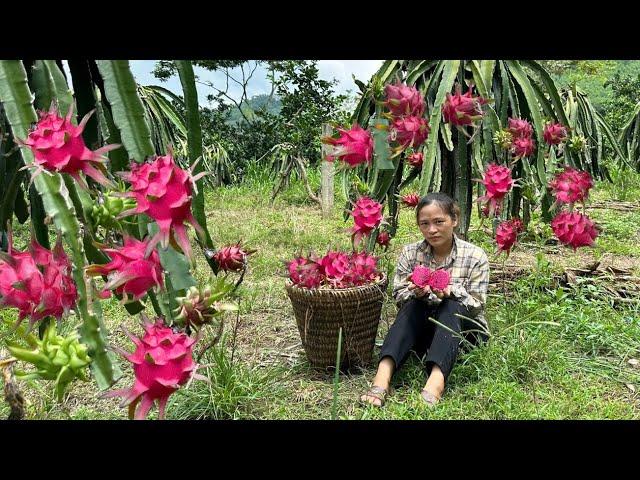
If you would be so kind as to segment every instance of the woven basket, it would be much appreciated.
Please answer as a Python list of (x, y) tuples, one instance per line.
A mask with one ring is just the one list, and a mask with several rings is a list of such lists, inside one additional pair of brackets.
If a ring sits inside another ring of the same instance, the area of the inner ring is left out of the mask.
[(309, 361), (313, 367), (322, 368), (335, 367), (340, 326), (342, 329), (342, 345), (340, 366), (346, 368), (357, 365), (363, 366), (369, 364), (371, 360), (381, 314), (381, 310), (387, 285), (387, 277), (383, 274), (378, 282), (363, 286), (344, 289), (307, 289), (294, 286), (289, 279), (285, 285), (287, 293), (292, 303), (302, 343)]

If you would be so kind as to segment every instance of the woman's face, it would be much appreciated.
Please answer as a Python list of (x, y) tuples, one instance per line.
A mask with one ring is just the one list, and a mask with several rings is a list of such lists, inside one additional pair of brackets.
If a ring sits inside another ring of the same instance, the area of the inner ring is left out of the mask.
[(444, 211), (438, 204), (434, 202), (423, 207), (418, 214), (418, 225), (421, 232), (428, 243), (433, 247), (438, 247), (447, 245), (451, 242), (455, 228), (458, 224), (457, 219), (455, 220)]

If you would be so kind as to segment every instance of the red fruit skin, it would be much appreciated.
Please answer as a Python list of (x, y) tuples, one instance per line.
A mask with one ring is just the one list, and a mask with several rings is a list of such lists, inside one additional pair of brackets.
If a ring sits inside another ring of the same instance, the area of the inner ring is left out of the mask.
[(376, 228), (380, 225), (383, 219), (382, 211), (383, 205), (368, 197), (361, 197), (354, 203), (354, 208), (351, 213), (355, 224), (351, 231), (355, 244), (358, 244), (363, 236), (367, 236)]
[(420, 200), (420, 196), (418, 194), (414, 193), (410, 193), (405, 195), (401, 197), (401, 202), (406, 206), (413, 208), (417, 207), (418, 204)]
[(532, 155), (535, 149), (535, 142), (533, 138), (527, 137), (521, 137), (519, 138), (515, 138), (512, 143), (512, 148), (513, 156), (517, 158), (526, 157)]
[(505, 221), (499, 224), (496, 230), (496, 241), (499, 251), (505, 251), (508, 255), (516, 243), (518, 233), (522, 230), (523, 226), (520, 220), (515, 219)]
[(568, 166), (566, 166), (563, 172), (558, 174), (550, 181), (549, 186), (556, 198), (558, 203), (563, 204), (572, 204), (578, 202), (584, 202), (588, 197), (589, 191), (593, 186), (593, 181), (590, 174), (585, 171), (579, 171)]
[(388, 138), (389, 142), (396, 142), (399, 149), (414, 148), (418, 148), (427, 139), (430, 132), (430, 127), (428, 121), (422, 117), (412, 116), (408, 116), (394, 119), (391, 124), (390, 129), (390, 134)]
[(409, 116), (422, 116), (425, 109), (425, 104), (424, 99), (420, 93), (415, 87), (405, 85), (399, 81), (392, 85), (390, 84), (385, 87), (385, 92), (386, 98), (385, 105), (389, 110), (392, 116), (396, 117)]
[(543, 137), (545, 141), (548, 145), (557, 145), (561, 143), (567, 139), (568, 135), (567, 129), (559, 123), (550, 123), (544, 126)]
[(446, 99), (442, 106), (442, 111), (445, 123), (449, 123), (456, 126), (462, 126), (473, 125), (478, 120), (482, 119), (484, 113), (481, 106), (487, 103), (487, 100), (480, 96), (473, 96), (472, 91), (468, 90), (463, 96), (461, 93), (461, 88), (459, 84), (454, 95), (447, 93)]
[(495, 164), (489, 164), (484, 173), (481, 182), (485, 187), (487, 193), (477, 199), (478, 203), (487, 207), (486, 216), (492, 216), (495, 212), (500, 211), (502, 202), (505, 196), (510, 192), (513, 187), (514, 183), (511, 170), (506, 166), (502, 166)]
[(417, 152), (412, 154), (407, 157), (408, 163), (414, 168), (418, 169), (422, 168), (423, 162), (423, 153), (421, 152)]
[(237, 272), (243, 270), (246, 262), (246, 258), (250, 254), (237, 244), (222, 247), (214, 254), (214, 258), (218, 264), (221, 270), (226, 271)]
[(560, 242), (573, 248), (574, 251), (580, 247), (593, 245), (594, 241), (598, 237), (599, 232), (595, 225), (589, 218), (589, 217), (578, 212), (570, 212), (562, 211), (551, 221), (551, 226), (556, 236)]
[(350, 130), (339, 128), (340, 137), (336, 139), (332, 137), (324, 137), (321, 142), (334, 146), (332, 154), (326, 157), (327, 161), (333, 162), (337, 158), (342, 160), (352, 168), (364, 163), (371, 163), (374, 149), (373, 139), (369, 131), (362, 128), (356, 122)]

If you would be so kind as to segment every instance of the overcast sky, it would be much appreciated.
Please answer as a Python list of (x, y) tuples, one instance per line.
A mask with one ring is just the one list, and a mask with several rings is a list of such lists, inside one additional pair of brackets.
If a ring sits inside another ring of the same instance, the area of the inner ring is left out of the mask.
[[(337, 88), (338, 94), (348, 91), (357, 92), (358, 88), (353, 81), (352, 74), (358, 79), (366, 82), (381, 66), (383, 60), (319, 60), (318, 66), (321, 79), (331, 80), (333, 77), (339, 81)], [(150, 60), (130, 60), (131, 70), (137, 82), (144, 85), (159, 84), (178, 94), (182, 94), (179, 79), (175, 77), (163, 83), (151, 74), (156, 61)], [(248, 97), (261, 94), (269, 94), (270, 86), (266, 77), (266, 70), (260, 66), (254, 74), (248, 87)], [(195, 66), (194, 70), (199, 79), (210, 81), (217, 85), (224, 86), (224, 74), (220, 72), (211, 72)], [(197, 84), (200, 104), (207, 104), (206, 96), (214, 92), (207, 86)], [(237, 99), (241, 93), (239, 85), (232, 85), (229, 93)]]

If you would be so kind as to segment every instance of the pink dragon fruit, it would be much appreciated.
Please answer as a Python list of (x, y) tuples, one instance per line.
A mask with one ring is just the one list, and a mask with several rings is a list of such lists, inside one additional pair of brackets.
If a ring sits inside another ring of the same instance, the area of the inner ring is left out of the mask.
[(535, 146), (535, 141), (530, 137), (520, 137), (514, 139), (512, 143), (512, 150), (514, 158), (520, 158), (530, 156), (534, 152)]
[(355, 244), (357, 245), (362, 237), (368, 235), (376, 228), (380, 225), (383, 219), (382, 213), (383, 205), (368, 197), (360, 197), (354, 205), (354, 209), (351, 213), (353, 217), (355, 225), (352, 229), (353, 236)]
[(129, 172), (119, 172), (122, 178), (131, 184), (131, 191), (124, 195), (135, 198), (137, 204), (136, 208), (122, 212), (118, 218), (134, 214), (145, 213), (157, 222), (159, 231), (147, 245), (147, 256), (159, 242), (166, 249), (170, 240), (181, 248), (186, 257), (194, 261), (184, 222), (190, 222), (200, 236), (204, 238), (204, 232), (191, 213), (192, 190), (197, 180), (206, 174), (206, 171), (192, 177), (193, 164), (190, 170), (183, 170), (175, 164), (171, 149), (166, 156), (155, 156), (149, 161), (141, 164), (132, 163)]
[(338, 130), (341, 134), (339, 138), (327, 137), (322, 137), (322, 142), (334, 146), (333, 152), (325, 158), (331, 162), (338, 158), (340, 158), (351, 167), (355, 167), (363, 163), (371, 163), (374, 149), (373, 139), (369, 131), (362, 128), (357, 123), (349, 130), (338, 128)]
[(583, 202), (588, 196), (589, 191), (593, 186), (593, 182), (590, 174), (585, 171), (579, 171), (568, 166), (566, 166), (563, 172), (556, 174), (554, 178), (550, 181), (549, 186), (556, 198), (558, 203), (572, 204), (576, 202)]
[(30, 148), (34, 155), (34, 165), (36, 169), (32, 175), (32, 179), (44, 170), (61, 173), (66, 173), (73, 177), (83, 188), (88, 189), (86, 181), (80, 176), (80, 171), (102, 185), (114, 188), (114, 184), (105, 176), (106, 170), (103, 163), (107, 161), (104, 154), (121, 146), (113, 143), (93, 151), (86, 147), (82, 134), (88, 120), (94, 111), (89, 112), (76, 127), (71, 122), (73, 115), (73, 104), (69, 109), (66, 118), (60, 116), (56, 107), (53, 104), (48, 112), (39, 112), (39, 120), (25, 141), (17, 140), (21, 144)]
[(330, 251), (319, 261), (326, 280), (334, 287), (340, 287), (344, 279), (350, 272), (351, 268), (349, 255), (336, 251)]
[(511, 190), (514, 184), (511, 171), (508, 167), (495, 164), (488, 164), (481, 181), (486, 189), (486, 195), (482, 196), (477, 199), (478, 203), (488, 205), (487, 216), (492, 216), (496, 210), (500, 208), (501, 203), (504, 198)]
[(395, 117), (410, 116), (422, 116), (425, 109), (425, 104), (424, 99), (420, 93), (415, 87), (405, 85), (399, 81), (393, 85), (390, 84), (385, 87), (386, 100), (385, 105), (390, 111), (391, 115)]
[(122, 302), (126, 303), (139, 300), (152, 288), (157, 291), (163, 287), (163, 272), (159, 255), (156, 249), (152, 250), (149, 256), (145, 256), (150, 239), (140, 241), (132, 237), (124, 236), (124, 246), (117, 248), (105, 248), (101, 250), (110, 257), (111, 261), (104, 265), (89, 265), (86, 269), (87, 274), (91, 276), (108, 275), (109, 279), (100, 294), (100, 298), (110, 298), (112, 289), (117, 294), (122, 296)]
[(548, 145), (557, 145), (566, 140), (568, 136), (567, 129), (559, 123), (550, 123), (544, 126), (543, 137), (545, 141)]
[(395, 118), (392, 122), (390, 128), (390, 134), (388, 140), (391, 142), (397, 142), (397, 147), (393, 150), (400, 151), (410, 147), (417, 148), (427, 139), (430, 131), (430, 127), (427, 120), (421, 117), (413, 116)]
[(222, 271), (231, 271), (235, 272), (240, 271), (245, 267), (247, 256), (255, 252), (255, 250), (250, 250), (244, 249), (239, 244), (222, 247), (213, 256)]
[(388, 232), (386, 231), (382, 231), (378, 233), (376, 240), (377, 244), (384, 247), (388, 247), (390, 244), (390, 236)]
[(450, 274), (446, 270), (442, 269), (437, 269), (432, 271), (429, 279), (429, 285), (432, 289), (437, 290), (444, 290), (448, 286), (450, 279)]
[(521, 221), (517, 219), (511, 219), (503, 222), (499, 224), (496, 230), (496, 241), (499, 251), (505, 251), (508, 255), (517, 241), (517, 236), (523, 229), (523, 225)]
[(324, 275), (322, 267), (316, 259), (301, 257), (297, 257), (286, 265), (289, 273), (289, 277), (294, 284), (302, 287), (311, 289), (320, 287), (324, 279)]
[(552, 220), (551, 225), (554, 233), (561, 243), (570, 246), (575, 250), (579, 247), (592, 245), (599, 234), (598, 230), (592, 221), (587, 216), (577, 212), (570, 212), (562, 211)]
[(158, 401), (159, 418), (163, 419), (168, 398), (183, 385), (192, 378), (207, 380), (206, 378), (195, 373), (198, 366), (193, 359), (193, 346), (197, 340), (181, 332), (177, 333), (164, 324), (163, 318), (157, 318), (155, 323), (151, 323), (147, 317), (143, 316), (143, 327), (145, 332), (142, 338), (137, 337), (122, 327), (125, 332), (134, 343), (136, 347), (133, 353), (114, 347), (116, 351), (133, 364), (135, 379), (134, 385), (130, 388), (108, 392), (103, 396), (108, 397), (123, 397), (122, 406), (129, 405), (129, 418), (141, 419), (145, 419), (154, 402)]
[(421, 288), (424, 288), (429, 285), (430, 280), (432, 271), (427, 267), (423, 265), (416, 265), (413, 270), (408, 279), (417, 286)]
[(514, 140), (518, 138), (528, 138), (532, 136), (533, 130), (531, 125), (528, 121), (523, 119), (508, 118), (508, 126), (507, 130), (511, 133)]
[(475, 121), (483, 119), (484, 114), (481, 106), (489, 102), (481, 96), (473, 96), (471, 87), (463, 96), (461, 93), (461, 86), (457, 83), (455, 95), (447, 94), (446, 99), (442, 106), (442, 111), (445, 123), (449, 123), (456, 126), (474, 125)]
[(416, 193), (408, 193), (410, 194), (403, 195), (401, 198), (401, 202), (405, 205), (411, 208), (416, 208), (420, 200), (420, 196)]
[(423, 162), (423, 153), (419, 152), (417, 152), (412, 154), (407, 157), (408, 163), (414, 168), (418, 169), (422, 168)]
[(44, 248), (33, 238), (28, 252), (14, 251), (10, 232), (8, 253), (0, 252), (0, 305), (17, 308), (19, 312), (18, 325), (28, 316), (30, 329), (36, 322), (48, 316), (52, 316), (59, 320), (75, 305), (78, 297), (76, 287), (71, 276), (71, 264), (63, 249), (60, 236), (57, 241), (53, 251)]
[(377, 268), (377, 259), (365, 252), (361, 252), (359, 253), (353, 253), (350, 257), (350, 267), (347, 276), (349, 286), (359, 286), (367, 284), (375, 280), (379, 275)]

